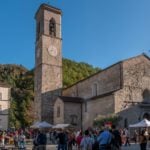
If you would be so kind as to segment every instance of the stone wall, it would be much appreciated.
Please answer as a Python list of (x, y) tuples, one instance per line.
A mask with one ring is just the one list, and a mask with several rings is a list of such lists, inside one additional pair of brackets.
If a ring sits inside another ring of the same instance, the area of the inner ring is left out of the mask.
[(62, 78), (61, 71), (62, 73), (62, 68), (58, 66), (59, 67), (53, 66), (51, 66), (44, 64), (42, 66), (42, 88), (41, 92), (44, 93), (50, 91), (54, 91), (58, 89), (62, 88)]
[[(86, 79), (81, 81), (74, 85), (68, 88), (63, 91), (63, 95), (68, 96), (77, 96), (85, 99), (85, 103), (83, 103), (82, 109), (83, 117), (83, 123), (82, 121), (84, 127), (92, 126), (93, 120), (98, 114), (102, 115), (106, 115), (110, 113), (117, 113), (122, 116), (122, 120), (119, 125), (123, 125), (125, 121), (128, 122), (136, 122), (142, 117), (144, 112), (149, 112), (150, 108), (148, 107), (140, 106), (139, 103), (145, 101), (149, 103), (150, 95), (150, 59), (143, 55), (141, 55), (136, 57), (128, 59), (122, 62), (116, 64)], [(92, 90), (93, 92), (93, 85), (97, 83), (97, 95), (93, 95)], [(143, 98), (143, 93), (148, 91), (147, 98)], [(108, 96), (109, 93), (113, 93), (113, 95)], [(96, 98), (100, 96), (102, 98)]]
[(57, 29), (56, 36), (57, 38), (61, 38), (61, 12), (59, 10), (53, 11), (48, 5), (45, 7), (40, 7), (36, 13), (35, 17), (37, 25), (39, 24), (39, 20), (40, 22), (40, 26), (41, 32), (39, 33), (43, 34), (44, 33), (45, 35), (49, 35), (49, 22), (51, 18), (54, 18), (56, 23), (56, 31)]
[(35, 73), (34, 80), (34, 94), (35, 92), (34, 101), (34, 111), (35, 115), (34, 113), (35, 119), (36, 121), (40, 121), (41, 119), (41, 82), (42, 72), (42, 68), (43, 67), (39, 66), (35, 68), (34, 75)]
[(49, 35), (49, 22), (51, 18), (54, 18), (56, 22), (56, 32), (57, 30), (56, 35), (57, 38), (61, 38), (61, 15), (53, 12), (51, 11), (45, 10), (44, 13), (44, 19), (45, 17), (44, 22), (44, 33), (45, 35)]
[[(85, 99), (92, 98), (90, 97), (96, 96), (104, 94), (120, 89), (121, 85), (121, 67), (120, 63), (118, 63), (100, 72), (95, 74), (96, 75), (91, 76), (88, 78), (79, 82), (71, 87), (67, 88), (68, 89), (63, 90), (63, 95), (66, 96), (72, 96), (81, 97)], [(95, 83), (97, 85), (97, 89), (96, 94), (97, 95), (93, 94), (94, 88), (93, 90)]]
[[(124, 80), (123, 85), (126, 86), (130, 86), (134, 88), (135, 86), (135, 88), (139, 87), (137, 88), (142, 88), (143, 90), (143, 86), (146, 86), (145, 83), (143, 85), (143, 77), (148, 77), (149, 79), (150, 75), (150, 60), (142, 55), (139, 56), (134, 58), (133, 58), (123, 62), (123, 82)], [(146, 88), (150, 88), (149, 85), (148, 87), (144, 87)], [(150, 82), (148, 79), (149, 83), (150, 83)]]
[(42, 96), (41, 101), (41, 119), (46, 121), (52, 124), (54, 123), (54, 107), (55, 101), (58, 96), (59, 94), (60, 96), (61, 90), (62, 89), (58, 89), (58, 90), (51, 91), (43, 93), (41, 96)]
[[(141, 106), (137, 104), (139, 103), (137, 102), (143, 102), (143, 93), (146, 89), (149, 90), (150, 90), (150, 60), (146, 57), (142, 55), (140, 55), (140, 56), (129, 59), (123, 62), (123, 88), (115, 93), (115, 112), (120, 114), (123, 118), (122, 122), (125, 118), (128, 118), (128, 122), (138, 122), (138, 119), (142, 116), (144, 109), (139, 107)], [(137, 107), (132, 107), (135, 106)]]
[[(37, 35), (35, 49), (36, 56), (35, 59), (35, 112), (35, 116), (37, 116), (37, 120), (39, 121), (44, 120), (52, 124), (54, 120), (53, 115), (53, 108), (54, 110), (53, 102), (57, 96), (61, 95), (62, 81), (62, 55), (61, 48), (62, 44), (61, 35), (61, 10), (49, 6), (45, 4), (41, 5), (36, 13), (35, 18), (36, 19)], [(55, 20), (56, 26), (56, 35), (55, 37), (49, 34), (50, 30), (49, 24), (50, 26), (50, 21), (52, 18)], [(54, 50), (50, 47), (55, 47), (55, 50), (57, 50), (55, 55), (52, 55), (51, 50)]]
[(81, 129), (82, 117), (81, 118), (82, 104), (80, 103), (74, 103), (68, 102), (64, 102), (64, 123), (71, 124), (73, 124), (75, 128), (80, 129)]
[[(105, 116), (106, 115), (114, 113), (114, 95), (108, 95), (110, 96), (105, 96), (101, 98), (94, 99), (89, 101), (87, 101), (87, 104), (85, 102), (83, 105), (83, 109), (82, 107), (83, 113), (83, 126), (85, 129), (89, 127), (93, 126), (93, 122), (95, 118), (99, 115)], [(87, 109), (86, 106), (86, 105), (87, 105)]]
[[(64, 123), (64, 103), (61, 99), (57, 98), (54, 105), (54, 124), (60, 124)], [(58, 115), (59, 112), (58, 111), (59, 107), (60, 109), (60, 115)]]

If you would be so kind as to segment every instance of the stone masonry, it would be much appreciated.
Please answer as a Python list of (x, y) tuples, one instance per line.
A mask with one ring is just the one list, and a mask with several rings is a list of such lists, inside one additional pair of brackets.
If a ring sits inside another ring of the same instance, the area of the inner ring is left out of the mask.
[[(61, 44), (62, 40), (61, 39), (61, 15), (62, 13), (60, 9), (56, 8), (53, 7), (46, 4), (42, 4), (37, 11), (35, 15), (36, 23), (36, 40), (35, 51), (36, 55), (35, 62), (35, 116), (37, 121), (45, 120), (46, 121), (52, 124), (54, 120), (53, 116), (54, 114), (54, 108), (53, 110), (54, 105), (53, 103), (56, 97), (60, 95), (61, 94), (62, 82), (62, 63)], [(51, 35), (51, 30), (56, 33), (54, 34), (56, 35)], [(53, 20), (54, 20), (53, 24), (50, 24), (52, 19)], [(51, 29), (51, 25), (53, 26), (53, 30)], [(55, 48), (54, 50), (51, 48)]]
[[(83, 127), (86, 128), (93, 125), (93, 121), (99, 114), (104, 116), (114, 113), (120, 115), (122, 119), (119, 126), (125, 126), (129, 123), (134, 123), (143, 118), (144, 113), (149, 113), (150, 109), (150, 61), (149, 57), (144, 54), (119, 62), (91, 76), (76, 83), (69, 87), (62, 89), (62, 54), (61, 49), (62, 45), (61, 24), (61, 17), (62, 13), (60, 9), (50, 6), (46, 4), (42, 4), (39, 8), (35, 15), (37, 31), (36, 32), (36, 37), (35, 54), (36, 52), (35, 63), (35, 112), (36, 120), (40, 121), (44, 120), (50, 123), (56, 124), (59, 123), (64, 123), (71, 124), (78, 129)], [(55, 34), (51, 35), (51, 30)], [(51, 24), (51, 20), (53, 20), (53, 24)]]

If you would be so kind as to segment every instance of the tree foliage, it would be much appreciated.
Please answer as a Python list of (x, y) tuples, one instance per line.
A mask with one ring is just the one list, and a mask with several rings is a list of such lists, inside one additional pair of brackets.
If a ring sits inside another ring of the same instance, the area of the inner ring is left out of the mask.
[[(34, 70), (29, 70), (24, 67), (20, 65), (14, 65), (10, 64), (8, 65), (0, 65), (0, 80), (7, 83), (11, 86), (11, 101), (9, 115), (9, 126), (12, 127), (16, 127), (16, 128), (28, 126), (33, 122), (34, 118), (33, 114), (34, 90)], [(80, 80), (81, 80), (95, 73), (99, 70), (101, 70), (98, 68), (94, 68), (90, 65), (82, 62), (80, 63), (75, 62), (68, 59), (63, 59), (63, 87), (67, 87), (75, 83)]]
[(34, 85), (33, 80), (33, 71), (28, 71), (25, 67), (17, 65), (0, 65), (0, 80), (4, 82), (7, 82), (11, 87), (11, 98), (9, 114), (9, 126), (12, 127), (24, 127), (30, 125), (33, 120), (34, 119), (32, 113), (28, 113), (31, 112), (32, 108), (30, 108), (34, 105), (32, 105), (34, 97), (33, 89)]
[(99, 68), (94, 68), (93, 66), (83, 62), (78, 63), (74, 61), (67, 59), (63, 59), (63, 86), (64, 88), (69, 86), (83, 79), (84, 79), (89, 76), (95, 73), (101, 69)]

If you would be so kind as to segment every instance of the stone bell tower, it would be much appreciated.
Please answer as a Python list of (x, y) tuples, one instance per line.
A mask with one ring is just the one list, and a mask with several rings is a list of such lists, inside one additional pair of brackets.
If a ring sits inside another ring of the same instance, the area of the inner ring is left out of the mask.
[(46, 4), (42, 4), (37, 11), (35, 15), (36, 23), (36, 33), (35, 54), (35, 81), (34, 85), (35, 95), (35, 114), (36, 120), (40, 121), (44, 120), (50, 123), (53, 123), (53, 102), (56, 97), (60, 95), (61, 95), (62, 81), (62, 54), (61, 49), (62, 45), (61, 24), (61, 17), (62, 13), (60, 9), (51, 6)]

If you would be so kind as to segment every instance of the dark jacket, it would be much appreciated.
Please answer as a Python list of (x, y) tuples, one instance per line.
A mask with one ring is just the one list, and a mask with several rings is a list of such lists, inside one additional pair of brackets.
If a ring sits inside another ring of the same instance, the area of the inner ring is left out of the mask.
[(59, 133), (57, 137), (59, 140), (59, 144), (62, 144), (63, 145), (67, 143), (67, 135), (64, 133)]
[(117, 130), (113, 130), (115, 131), (112, 131), (113, 138), (112, 139), (112, 145), (113, 145), (118, 148), (121, 147), (122, 143), (120, 132)]
[(46, 145), (47, 141), (46, 134), (42, 133), (41, 132), (38, 136), (37, 141), (38, 145)]

